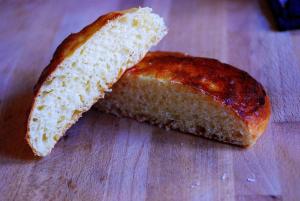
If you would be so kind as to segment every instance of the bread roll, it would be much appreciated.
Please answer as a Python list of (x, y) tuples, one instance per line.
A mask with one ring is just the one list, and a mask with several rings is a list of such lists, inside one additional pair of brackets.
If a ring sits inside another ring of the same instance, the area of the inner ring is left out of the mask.
[(110, 90), (111, 86), (116, 82), (125, 70), (139, 62), (144, 56), (150, 47), (158, 43), (167, 32), (166, 27), (162, 19), (157, 15), (151, 12), (151, 8), (135, 8), (128, 10), (109, 13), (101, 17), (94, 22), (83, 29), (78, 33), (69, 35), (56, 50), (50, 63), (43, 72), (35, 88), (35, 96), (28, 120), (27, 140), (36, 155), (43, 156), (49, 154), (51, 150), (59, 139), (63, 136), (67, 129), (71, 126), (81, 117), (82, 113), (88, 110), (99, 99), (104, 97), (104, 93)]
[(126, 71), (122, 77), (113, 87), (112, 92), (107, 94), (104, 98), (95, 105), (99, 109), (120, 116), (130, 117), (138, 120), (152, 123), (168, 129), (173, 129), (224, 142), (242, 146), (248, 146), (253, 145), (265, 129), (269, 120), (271, 111), (269, 98), (266, 94), (261, 84), (251, 77), (248, 73), (213, 59), (188, 56), (180, 53), (164, 52), (154, 52), (148, 54), (140, 63)]

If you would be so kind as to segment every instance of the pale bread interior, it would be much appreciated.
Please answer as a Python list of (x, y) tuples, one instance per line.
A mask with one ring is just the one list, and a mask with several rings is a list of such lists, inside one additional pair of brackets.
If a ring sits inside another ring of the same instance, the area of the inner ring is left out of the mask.
[(103, 98), (105, 91), (110, 91), (110, 85), (116, 81), (118, 77), (125, 69), (134, 65), (142, 59), (151, 46), (157, 44), (167, 32), (164, 22), (158, 15), (152, 13), (150, 8), (139, 8), (128, 11), (122, 16), (109, 22), (99, 30), (70, 56), (64, 60), (42, 86), (35, 101), (34, 106), (29, 119), (28, 130), (29, 143), (37, 155), (44, 156), (48, 154), (67, 129), (79, 119), (83, 112), (88, 110), (99, 98)]
[(152, 123), (168, 129), (174, 129), (216, 140), (244, 146), (250, 145), (252, 139), (246, 124), (242, 121), (228, 109), (220, 104), (212, 100), (212, 98), (197, 92), (189, 86), (178, 83), (171, 82), (170, 80), (159, 79), (150, 76), (134, 75), (127, 73), (114, 85), (112, 92), (106, 95), (104, 99), (100, 100), (95, 106), (100, 110), (120, 116), (130, 117), (138, 120)]

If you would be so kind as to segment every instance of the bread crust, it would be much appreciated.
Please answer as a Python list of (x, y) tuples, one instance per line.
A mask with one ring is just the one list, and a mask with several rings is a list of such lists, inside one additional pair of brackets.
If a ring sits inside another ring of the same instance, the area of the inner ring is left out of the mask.
[[(35, 106), (36, 98), (38, 97), (40, 89), (44, 82), (51, 78), (51, 76), (62, 62), (67, 58), (73, 54), (75, 50), (85, 43), (89, 39), (100, 29), (104, 26), (110, 21), (114, 20), (124, 15), (126, 13), (131, 11), (127, 10), (125, 11), (118, 11), (109, 13), (100, 17), (92, 23), (85, 27), (77, 33), (70, 34), (57, 48), (50, 62), (47, 67), (43, 70), (37, 83), (34, 88), (34, 96), (32, 104), (28, 114), (27, 129), (25, 139), (32, 149), (35, 155), (39, 155), (38, 151), (34, 149), (30, 141), (30, 123), (31, 115)], [(64, 130), (64, 134), (73, 124), (69, 123)], [(123, 72), (119, 73), (117, 80), (119, 79)], [(109, 83), (110, 87), (114, 83)], [(93, 101), (95, 102), (98, 100), (96, 99)]]
[(248, 146), (253, 145), (266, 128), (270, 118), (271, 112), (271, 105), (270, 100), (265, 91), (262, 85), (253, 78), (246, 72), (227, 64), (221, 63), (220, 61), (213, 59), (197, 57), (193, 57), (179, 52), (161, 52), (151, 52), (146, 55), (142, 61), (132, 68), (128, 69), (123, 76), (150, 76), (160, 80), (168, 80), (175, 84), (178, 84), (189, 88), (192, 93), (195, 93), (208, 96), (209, 100), (215, 102), (222, 107), (226, 107), (235, 117), (245, 123), (251, 135), (249, 142), (245, 142), (242, 146)]
[(60, 63), (65, 59), (71, 55), (78, 48), (85, 43), (88, 39), (92, 37), (93, 34), (110, 21), (115, 19), (123, 15), (123, 13), (119, 12), (112, 12), (105, 15), (101, 16), (95, 21), (89, 25), (83, 28), (80, 32), (71, 34), (65, 39), (62, 42), (57, 48), (50, 63), (49, 64), (43, 71), (37, 83), (34, 88), (35, 95), (37, 94), (40, 88), (45, 81), (57, 68)]

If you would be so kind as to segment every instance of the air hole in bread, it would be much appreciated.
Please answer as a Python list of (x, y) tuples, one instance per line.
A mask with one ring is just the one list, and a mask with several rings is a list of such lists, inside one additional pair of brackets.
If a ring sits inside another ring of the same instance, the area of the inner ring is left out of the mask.
[(58, 136), (60, 135), (54, 135), (53, 139), (54, 141), (58, 141), (60, 137)]
[(82, 113), (80, 110), (75, 110), (73, 113), (72, 118), (76, 117)]
[(50, 93), (54, 91), (52, 90), (48, 90), (50, 91), (44, 91), (42, 92), (42, 96), (45, 96)]
[(91, 88), (89, 79), (86, 83), (86, 87), (85, 88), (86, 92), (90, 92), (90, 88)]
[(97, 82), (97, 88), (100, 93), (104, 93), (105, 90), (104, 89), (101, 85), (100, 82)]
[(59, 120), (57, 122), (58, 124), (64, 121), (65, 120), (65, 116), (60, 116)]
[(38, 106), (37, 109), (41, 111), (42, 110), (45, 108), (45, 105), (40, 105), (42, 106)]
[(85, 48), (82, 48), (81, 52), (80, 50), (80, 55), (83, 55), (85, 50)]
[(84, 97), (81, 95), (79, 95), (80, 99), (81, 102), (84, 103)]
[(133, 19), (132, 24), (133, 27), (138, 27), (139, 25), (139, 20), (137, 19)]
[(48, 138), (45, 132), (42, 137), (42, 139), (45, 143), (48, 139)]
[(51, 79), (47, 80), (46, 80), (44, 84), (46, 85), (50, 85), (52, 82), (54, 78)]

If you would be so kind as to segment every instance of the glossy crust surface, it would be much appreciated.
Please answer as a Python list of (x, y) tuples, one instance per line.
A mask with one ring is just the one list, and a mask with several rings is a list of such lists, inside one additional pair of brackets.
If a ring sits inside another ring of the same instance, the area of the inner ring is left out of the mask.
[(180, 53), (172, 52), (151, 52), (138, 64), (134, 67), (127, 70), (124, 76), (128, 75), (141, 76), (150, 76), (160, 80), (166, 80), (184, 85), (190, 88), (193, 93), (197, 93), (209, 96), (212, 100), (217, 102), (223, 106), (228, 108), (241, 120), (246, 124), (251, 134), (254, 141), (259, 137), (265, 129), (269, 120), (271, 112), (271, 108), (270, 101), (262, 85), (253, 78), (246, 72), (227, 64), (222, 63), (217, 60), (208, 58), (194, 57)]

